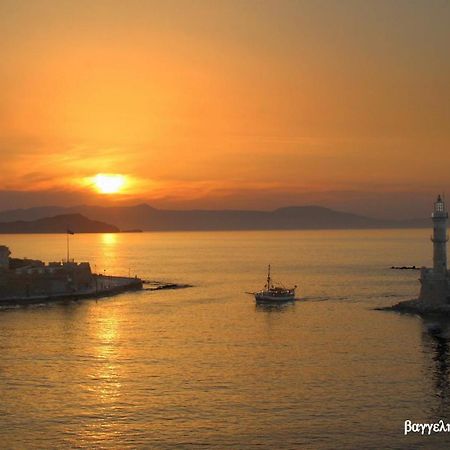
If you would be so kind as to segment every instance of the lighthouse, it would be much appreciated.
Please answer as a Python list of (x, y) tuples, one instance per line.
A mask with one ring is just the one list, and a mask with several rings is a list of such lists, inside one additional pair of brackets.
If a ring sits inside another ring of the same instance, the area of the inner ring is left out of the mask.
[(431, 217), (433, 224), (433, 232), (431, 239), (433, 246), (433, 267), (421, 267), (419, 280), (421, 284), (419, 298), (401, 302), (391, 308), (398, 311), (425, 314), (442, 314), (448, 316), (450, 315), (450, 272), (447, 267), (447, 240), (448, 242), (447, 228), (448, 214), (443, 197), (439, 195), (434, 203), (434, 207)]
[(432, 214), (433, 228), (433, 234), (432, 238), (433, 246), (433, 268), (434, 278), (438, 279), (440, 278), (445, 279), (447, 276), (447, 240), (448, 242), (447, 227), (448, 213), (446, 210), (444, 201), (439, 194), (439, 196), (434, 204), (434, 210)]
[(426, 307), (436, 307), (436, 305), (450, 305), (450, 275), (447, 268), (447, 243), (448, 239), (447, 230), (447, 225), (448, 215), (443, 198), (439, 195), (434, 203), (434, 208), (431, 216), (433, 224), (433, 233), (431, 239), (433, 246), (433, 268), (422, 267), (420, 276), (421, 288), (419, 298), (423, 305), (429, 305)]

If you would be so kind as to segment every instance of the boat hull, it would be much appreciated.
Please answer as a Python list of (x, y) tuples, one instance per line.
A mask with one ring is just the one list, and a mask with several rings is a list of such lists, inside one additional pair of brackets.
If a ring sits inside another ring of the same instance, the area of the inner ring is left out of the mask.
[(255, 293), (255, 300), (256, 302), (279, 303), (286, 302), (295, 301), (295, 293), (292, 293), (284, 295), (272, 295), (269, 293), (265, 293), (261, 292), (259, 293)]

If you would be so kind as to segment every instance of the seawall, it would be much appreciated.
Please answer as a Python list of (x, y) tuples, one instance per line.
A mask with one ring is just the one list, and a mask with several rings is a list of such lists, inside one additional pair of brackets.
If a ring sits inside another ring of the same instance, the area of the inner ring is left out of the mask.
[(93, 287), (85, 290), (67, 293), (60, 293), (52, 295), (45, 295), (21, 297), (0, 298), (0, 305), (21, 305), (36, 304), (48, 302), (68, 300), (73, 300), (93, 298), (97, 298), (116, 295), (122, 292), (140, 290), (143, 288), (143, 281), (139, 278), (98, 275), (94, 274)]

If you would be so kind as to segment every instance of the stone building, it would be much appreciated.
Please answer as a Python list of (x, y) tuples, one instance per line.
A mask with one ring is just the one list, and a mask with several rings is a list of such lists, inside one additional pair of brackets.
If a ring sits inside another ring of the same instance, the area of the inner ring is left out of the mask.
[(90, 267), (89, 263), (63, 262), (52, 262), (48, 264), (38, 260), (18, 259), (9, 257), (10, 253), (8, 247), (0, 246), (0, 299), (11, 298), (26, 298), (40, 296), (54, 296), (70, 294), (83, 293), (91, 291), (96, 287), (95, 280)]

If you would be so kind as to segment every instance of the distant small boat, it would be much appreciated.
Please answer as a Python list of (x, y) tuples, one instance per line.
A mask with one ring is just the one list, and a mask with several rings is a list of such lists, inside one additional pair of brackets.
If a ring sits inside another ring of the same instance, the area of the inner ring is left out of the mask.
[(268, 269), (267, 282), (263, 290), (254, 293), (255, 298), (256, 302), (271, 302), (275, 303), (279, 302), (294, 301), (295, 299), (295, 290), (297, 286), (292, 287), (294, 288), (286, 288), (274, 285), (271, 278), (271, 267), (269, 264)]

